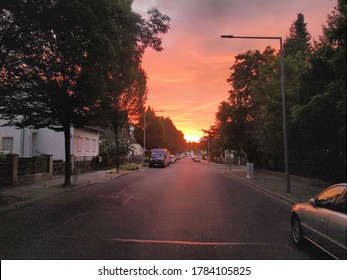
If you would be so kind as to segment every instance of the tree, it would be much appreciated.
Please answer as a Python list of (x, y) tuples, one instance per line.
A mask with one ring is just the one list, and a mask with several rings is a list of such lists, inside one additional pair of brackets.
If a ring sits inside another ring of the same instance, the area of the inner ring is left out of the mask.
[(98, 115), (96, 119), (101, 121), (103, 127), (107, 127), (113, 131), (115, 137), (116, 157), (116, 167), (119, 171), (120, 155), (119, 143), (120, 139), (120, 133), (128, 123), (129, 117), (135, 120), (139, 118), (143, 110), (147, 97), (147, 78), (145, 73), (141, 67), (142, 57), (145, 50), (149, 45), (157, 51), (162, 51), (161, 43), (161, 39), (157, 36), (161, 33), (166, 33), (169, 29), (169, 24), (170, 18), (164, 15), (161, 15), (157, 9), (152, 9), (148, 11), (150, 17), (148, 22), (131, 10), (131, 2), (124, 2), (121, 11), (117, 11), (117, 14), (111, 17), (114, 21), (113, 26), (120, 26), (126, 23), (127, 28), (120, 28), (118, 36), (110, 36), (111, 42), (114, 48), (109, 61), (102, 65), (106, 74), (105, 79), (106, 89), (100, 100), (96, 103), (94, 108)]
[(24, 1), (20, 1), (4, 0), (1, 2), (0, 27), (0, 69), (2, 69), (8, 57), (12, 55), (13, 51), (17, 49), (28, 42), (28, 38), (32, 36), (33, 29), (30, 23), (33, 19), (38, 13), (38, 7), (29, 4)]
[(307, 171), (310, 175), (337, 182), (346, 180), (346, 40), (346, 5), (345, 1), (338, 1), (338, 4), (332, 14), (328, 16), (327, 26), (323, 26), (323, 35), (315, 45), (313, 54), (310, 59), (311, 67), (305, 78), (310, 84), (306, 86), (307, 98), (301, 103), (293, 107), (291, 116), (292, 120), (293, 130), (298, 140), (301, 144), (295, 152), (296, 157), (303, 157)]
[(260, 166), (276, 170), (281, 170), (284, 168), (283, 164), (284, 160), (283, 155), (283, 132), (281, 84), (280, 60), (279, 55), (274, 49), (268, 47), (262, 54), (263, 56), (263, 62), (259, 69), (258, 78), (252, 82), (250, 88), (254, 104), (253, 108), (255, 117), (254, 128), (257, 141), (255, 149), (257, 157), (255, 162)]
[(160, 120), (163, 124), (164, 130), (164, 134), (163, 147), (165, 147), (171, 152), (169, 153), (175, 154), (184, 150), (185, 144), (184, 136), (182, 132), (177, 130), (177, 129), (174, 124), (170, 118), (165, 118), (161, 117)]
[[(327, 26), (323, 26), (323, 34), (312, 48), (310, 44), (310, 36), (306, 29), (303, 15), (299, 14), (297, 20), (290, 28), (290, 35), (285, 42), (285, 64), (286, 92), (289, 132), (289, 161), (291, 172), (295, 174), (314, 177), (337, 182), (346, 180), (346, 5), (345, 1), (340, 1), (332, 14), (328, 16)], [(274, 50), (268, 49), (257, 60), (255, 56), (244, 61), (237, 60), (232, 68), (233, 72), (228, 81), (233, 86), (229, 100), (221, 103), (216, 116), (221, 135), (221, 140), (225, 147), (236, 149), (243, 147), (254, 147), (258, 162), (261, 166), (278, 170), (282, 170), (283, 154), (282, 116), (281, 107), (279, 59)], [(251, 61), (260, 63), (246, 63)]]
[(135, 134), (136, 140), (139, 144), (143, 145), (144, 135), (144, 126), (145, 124), (146, 142), (146, 149), (150, 150), (152, 149), (161, 147), (166, 148), (173, 154), (180, 152), (184, 150), (186, 144), (183, 133), (177, 129), (171, 119), (167, 117), (166, 118), (157, 116), (155, 114), (155, 110), (150, 107), (144, 112), (146, 121), (144, 121), (144, 115), (139, 120)]
[[(95, 30), (99, 16), (94, 2), (89, 0), (69, 1), (31, 0), (33, 1), (19, 1), (2, 9), (3, 19), (15, 30), (25, 30), (21, 32), (14, 32), (12, 37), (6, 32), (2, 42), (6, 50), (2, 58), (4, 62), (1, 71), (1, 92), (0, 113), (9, 125), (20, 127), (32, 127), (36, 128), (47, 127), (59, 131), (63, 131), (65, 136), (65, 146), (66, 168), (64, 186), (71, 185), (70, 176), (71, 171), (70, 154), (70, 127), (81, 127), (86, 121), (85, 114), (87, 109), (94, 101), (102, 87), (99, 83), (99, 78), (102, 74), (98, 66), (100, 60), (104, 54), (99, 44), (105, 43), (96, 34)], [(29, 29), (24, 24), (30, 25), (30, 31), (23, 40), (20, 35)], [(27, 13), (31, 16), (22, 16)]]
[(292, 26), (291, 24), (289, 37), (286, 37), (286, 39), (283, 44), (283, 45), (285, 56), (291, 55), (293, 56), (297, 54), (299, 52), (309, 55), (311, 51), (311, 43), (310, 45), (311, 36), (306, 27), (307, 24), (304, 21), (304, 15), (300, 13), (299, 13), (295, 22), (293, 22)]
[[(71, 185), (70, 140), (70, 127), (82, 127), (94, 117), (96, 108), (101, 109), (111, 92), (116, 92), (115, 101), (111, 104), (116, 110), (113, 115), (114, 122), (125, 119), (129, 108), (123, 108), (118, 102), (129, 104), (135, 90), (145, 96), (144, 73), (140, 66), (141, 56), (148, 45), (161, 51), (161, 39), (154, 36), (165, 30), (163, 26), (156, 25), (161, 19), (160, 14), (156, 9), (152, 10), (153, 19), (146, 21), (137, 14), (131, 11), (131, 0), (63, 0), (59, 1), (45, 0), (19, 0), (14, 2), (6, 1), (1, 11), (0, 25), (4, 32), (1, 36), (1, 67), (0, 78), (1, 84), (0, 115), (8, 122), (4, 125), (39, 128), (45, 127), (64, 132), (66, 165), (64, 186)], [(164, 21), (169, 19), (164, 16)], [(142, 104), (136, 104), (141, 108)]]
[(256, 132), (256, 124), (257, 114), (255, 106), (257, 104), (251, 89), (252, 83), (258, 79), (261, 65), (265, 63), (264, 55), (268, 52), (268, 47), (263, 54), (258, 51), (248, 51), (245, 53), (237, 55), (235, 63), (230, 69), (231, 73), (227, 81), (230, 84), (232, 88), (229, 92), (229, 96), (228, 101), (221, 103), (217, 116), (217, 122), (220, 126), (220, 132), (224, 145), (230, 149), (239, 151), (243, 150), (252, 161), (256, 156), (257, 137)]

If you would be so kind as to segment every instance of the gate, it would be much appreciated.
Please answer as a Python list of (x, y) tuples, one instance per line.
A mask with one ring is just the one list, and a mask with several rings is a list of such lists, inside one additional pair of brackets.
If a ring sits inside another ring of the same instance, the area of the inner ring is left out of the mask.
[(0, 186), (9, 185), (11, 180), (10, 180), (12, 173), (12, 165), (9, 161), (5, 160), (1, 160), (0, 163)]

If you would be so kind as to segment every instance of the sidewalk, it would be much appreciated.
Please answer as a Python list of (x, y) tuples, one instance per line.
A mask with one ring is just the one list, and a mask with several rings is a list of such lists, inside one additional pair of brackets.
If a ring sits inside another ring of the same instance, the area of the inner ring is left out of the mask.
[(18, 208), (31, 204), (36, 203), (41, 200), (65, 192), (72, 191), (91, 185), (112, 179), (113, 178), (124, 175), (133, 171), (119, 171), (118, 174), (115, 169), (103, 170), (71, 176), (72, 187), (62, 187), (64, 182), (64, 176), (56, 176), (49, 180), (35, 182), (27, 184), (21, 184), (17, 186), (9, 187), (0, 187), (0, 213), (6, 212)]
[[(34, 203), (46, 198), (57, 195), (64, 192), (71, 191), (94, 184), (109, 180), (116, 177), (127, 174), (134, 171), (121, 171), (118, 174), (115, 169), (110, 170), (104, 170), (81, 174), (77, 176), (72, 176), (71, 179), (73, 186), (64, 188), (62, 187), (64, 180), (64, 176), (57, 176), (50, 180), (12, 187), (0, 187), (0, 213), (5, 212)], [(298, 202), (307, 201), (319, 193), (330, 184), (317, 180), (304, 178), (295, 176), (291, 176), (291, 193), (286, 192), (284, 173), (275, 172), (264, 170), (255, 170), (253, 179), (246, 179), (246, 166), (230, 166), (223, 164), (209, 163), (203, 160), (200, 164), (206, 164), (213, 168), (219, 169), (224, 173), (238, 180), (241, 180), (252, 186), (262, 190), (288, 202), (292, 204)]]
[(309, 201), (309, 199), (314, 197), (327, 187), (331, 185), (330, 183), (321, 181), (317, 179), (313, 179), (290, 175), (290, 185), (291, 193), (286, 193), (286, 187), (285, 174), (283, 173), (260, 169), (255, 169), (253, 178), (249, 179), (246, 178), (246, 167), (244, 166), (233, 165), (230, 167), (229, 165), (213, 163), (212, 162), (202, 161), (202, 162), (211, 166), (211, 167), (221, 169), (226, 174), (236, 179), (240, 180), (261, 190), (275, 196), (292, 204), (299, 202)]

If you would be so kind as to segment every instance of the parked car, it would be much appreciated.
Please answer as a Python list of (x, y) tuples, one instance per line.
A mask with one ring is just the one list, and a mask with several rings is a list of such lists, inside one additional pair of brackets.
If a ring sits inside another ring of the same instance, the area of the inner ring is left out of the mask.
[(175, 163), (176, 159), (174, 155), (170, 155), (169, 157), (170, 161), (170, 165), (171, 164)]
[(346, 259), (347, 251), (346, 246), (347, 248), (347, 224), (346, 201), (347, 183), (333, 185), (326, 189), (314, 198), (310, 199), (310, 201), (306, 203), (300, 203), (293, 205), (291, 213), (291, 229), (293, 241), (298, 247), (302, 247), (308, 241), (309, 241), (321, 248), (335, 258), (340, 259)]
[(200, 162), (201, 161), (200, 156), (196, 155), (195, 154), (192, 158), (193, 161), (196, 162)]
[(161, 148), (157, 148), (159, 149), (153, 149), (151, 152), (151, 154), (149, 160), (149, 166), (152, 167), (163, 167), (169, 166), (170, 162), (169, 153), (167, 149)]

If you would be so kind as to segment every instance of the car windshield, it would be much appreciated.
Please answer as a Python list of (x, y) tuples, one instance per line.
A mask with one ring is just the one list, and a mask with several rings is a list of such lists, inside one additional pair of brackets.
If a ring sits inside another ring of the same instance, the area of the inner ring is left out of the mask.
[(164, 154), (161, 152), (154, 152), (156, 153), (152, 153), (151, 157), (155, 158), (160, 157), (164, 157)]
[(333, 207), (337, 200), (343, 192), (345, 188), (344, 186), (338, 186), (330, 188), (319, 195), (316, 199), (316, 206), (320, 207), (329, 208)]

